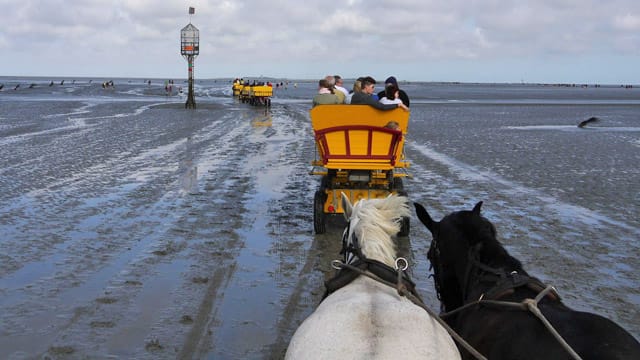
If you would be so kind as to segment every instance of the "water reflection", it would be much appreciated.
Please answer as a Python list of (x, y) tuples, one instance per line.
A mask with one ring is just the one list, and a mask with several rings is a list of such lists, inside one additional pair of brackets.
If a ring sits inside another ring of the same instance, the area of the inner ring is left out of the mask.
[(194, 162), (194, 150), (192, 138), (188, 137), (183, 147), (184, 154), (180, 158), (178, 171), (179, 177), (180, 190), (185, 193), (190, 194), (196, 194), (199, 192), (198, 185), (198, 173), (197, 166)]
[(271, 127), (272, 125), (272, 118), (270, 110), (266, 107), (264, 111), (261, 115), (256, 115), (251, 121), (251, 125), (254, 127)]

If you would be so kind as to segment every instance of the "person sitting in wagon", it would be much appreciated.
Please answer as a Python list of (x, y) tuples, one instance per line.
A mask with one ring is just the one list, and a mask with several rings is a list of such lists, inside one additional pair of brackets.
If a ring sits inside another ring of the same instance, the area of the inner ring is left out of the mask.
[(319, 84), (318, 93), (314, 96), (312, 101), (314, 107), (318, 105), (340, 104), (340, 101), (333, 91), (329, 82), (325, 79), (320, 79)]
[(372, 97), (373, 92), (374, 93), (376, 81), (372, 77), (368, 76), (361, 79), (361, 91), (354, 93), (351, 99), (351, 105), (362, 104), (369, 105), (377, 109), (382, 110), (392, 110), (397, 108), (401, 108), (406, 111), (410, 110), (407, 106), (402, 103), (396, 104), (384, 104), (378, 101)]
[(382, 91), (377, 94), (380, 99), (384, 97), (386, 93), (386, 89), (391, 86), (393, 86), (398, 89), (398, 97), (402, 102), (404, 104), (408, 107), (410, 106), (410, 101), (409, 97), (405, 91), (401, 89), (400, 88), (395, 77), (393, 76), (389, 76), (385, 81), (385, 90)]

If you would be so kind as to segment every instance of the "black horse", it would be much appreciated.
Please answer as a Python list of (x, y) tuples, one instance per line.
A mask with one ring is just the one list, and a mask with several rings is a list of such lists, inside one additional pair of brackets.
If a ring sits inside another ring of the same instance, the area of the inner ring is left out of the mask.
[[(573, 310), (563, 304), (556, 292), (525, 272), (519, 260), (509, 255), (505, 248), (499, 243), (494, 225), (479, 213), (483, 202), (478, 202), (471, 211), (459, 211), (451, 213), (438, 222), (433, 220), (422, 205), (414, 203), (418, 217), (429, 230), (433, 238), (428, 254), (434, 273), (435, 286), (444, 311), (442, 316), (456, 332), (462, 336), (472, 347), (490, 360), (511, 359), (640, 359), (640, 343), (630, 334), (614, 322), (599, 315)], [(464, 358), (472, 358), (471, 354), (461, 349)], [(533, 314), (539, 309), (543, 316), (537, 317)], [(550, 326), (544, 326), (547, 320)], [(556, 331), (559, 337), (553, 336)]]

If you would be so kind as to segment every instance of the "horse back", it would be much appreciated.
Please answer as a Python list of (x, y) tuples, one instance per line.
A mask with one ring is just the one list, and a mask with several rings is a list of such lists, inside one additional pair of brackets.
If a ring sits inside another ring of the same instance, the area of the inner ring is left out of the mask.
[[(569, 353), (553, 336), (550, 330), (545, 327), (542, 322), (531, 313), (526, 311), (483, 307), (477, 311), (458, 317), (455, 328), (478, 351), (492, 360), (511, 359), (570, 359)], [(568, 344), (583, 360), (620, 359), (640, 359), (640, 343), (629, 333), (611, 320), (596, 314), (571, 310), (560, 303), (542, 303), (539, 307), (545, 317)], [(463, 358), (473, 358), (463, 352)]]
[(580, 354), (583, 359), (640, 359), (640, 344), (630, 333), (614, 322), (600, 315), (587, 312), (575, 311), (567, 308), (556, 310), (552, 308), (546, 311), (549, 320), (565, 340)]
[(286, 357), (288, 359), (308, 359), (351, 358), (374, 359), (404, 358), (411, 359), (459, 359), (460, 357), (454, 342), (444, 328), (419, 307), (407, 299), (398, 295), (395, 289), (360, 276), (349, 284), (329, 295), (301, 325), (291, 339)]

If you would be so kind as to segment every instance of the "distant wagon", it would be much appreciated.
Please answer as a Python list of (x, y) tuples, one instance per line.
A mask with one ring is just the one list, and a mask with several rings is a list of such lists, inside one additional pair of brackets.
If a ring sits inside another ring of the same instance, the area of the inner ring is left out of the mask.
[[(313, 108), (310, 112), (311, 121), (314, 132), (318, 157), (312, 162), (313, 168), (309, 174), (322, 176), (320, 187), (314, 194), (314, 229), (317, 234), (325, 233), (327, 217), (336, 214), (342, 214), (341, 193), (345, 193), (353, 204), (362, 199), (384, 198), (391, 194), (406, 195), (403, 185), (403, 177), (410, 176), (406, 170), (410, 166), (404, 155), (404, 143), (409, 121), (409, 112), (400, 109), (388, 111), (377, 110), (367, 105), (321, 105)], [(409, 218), (404, 218), (399, 235), (406, 236), (409, 232)]]
[(258, 105), (270, 107), (271, 105), (271, 98), (273, 95), (273, 87), (268, 85), (254, 85), (244, 84), (236, 80), (232, 85), (233, 95), (238, 97), (239, 100), (243, 103), (248, 103), (252, 105)]

